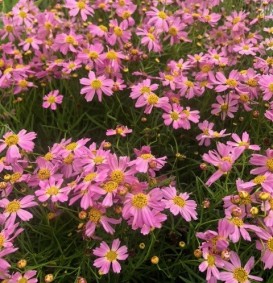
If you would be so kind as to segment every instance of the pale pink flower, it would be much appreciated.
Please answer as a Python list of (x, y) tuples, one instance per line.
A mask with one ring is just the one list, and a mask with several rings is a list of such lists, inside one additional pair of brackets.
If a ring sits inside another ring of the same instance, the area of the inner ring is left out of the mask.
[(260, 239), (256, 241), (256, 247), (257, 249), (262, 251), (262, 254), (261, 261), (265, 264), (264, 269), (272, 269), (273, 265), (273, 228), (271, 227), (267, 227), (267, 230), (260, 229), (262, 230), (256, 233)]
[(146, 12), (147, 17), (148, 15), (149, 22), (148, 20), (148, 25), (151, 25), (156, 27), (159, 31), (163, 31), (167, 32), (169, 24), (168, 23), (169, 16), (163, 11), (161, 11), (154, 7), (152, 7), (151, 10)]
[(260, 150), (260, 147), (257, 145), (250, 145), (250, 141), (249, 134), (247, 132), (243, 132), (242, 137), (241, 139), (237, 134), (233, 133), (231, 137), (232, 137), (235, 142), (228, 141), (227, 144), (228, 145), (236, 147), (244, 147), (246, 149), (256, 150)]
[(124, 137), (126, 137), (127, 134), (132, 133), (132, 129), (130, 129), (126, 126), (124, 126), (120, 125), (115, 128), (117, 129), (108, 129), (106, 132), (106, 136), (118, 135)]
[(57, 108), (57, 104), (61, 104), (63, 99), (63, 95), (59, 94), (59, 90), (53, 90), (43, 97), (43, 105), (42, 103), (43, 108), (50, 108), (52, 110), (56, 110)]
[(252, 155), (249, 162), (250, 162), (250, 164), (259, 166), (260, 167), (251, 170), (250, 173), (255, 175), (259, 175), (267, 172), (272, 173), (273, 173), (273, 150), (269, 149), (267, 149), (266, 152), (266, 156), (258, 154), (252, 154)]
[(113, 80), (109, 79), (105, 79), (107, 78), (103, 75), (97, 77), (93, 71), (89, 71), (88, 78), (84, 78), (80, 79), (80, 83), (86, 86), (82, 88), (80, 92), (81, 94), (85, 94), (85, 98), (88, 102), (93, 100), (95, 94), (99, 95), (98, 96), (98, 99), (101, 103), (102, 99), (102, 94), (104, 94), (110, 97), (113, 93), (112, 89), (113, 85)]
[(217, 103), (213, 103), (212, 105), (212, 109), (211, 113), (215, 115), (219, 115), (220, 113), (222, 121), (223, 120), (225, 120), (227, 116), (231, 118), (235, 117), (233, 113), (237, 112), (238, 108), (238, 100), (233, 98), (235, 97), (231, 94), (230, 94), (223, 97), (219, 95), (216, 98)]
[(158, 84), (152, 84), (150, 79), (146, 79), (141, 82), (135, 85), (131, 86), (131, 92), (130, 96), (132, 99), (136, 99), (140, 96), (144, 94), (148, 94), (152, 93), (156, 90), (158, 89)]
[(271, 99), (273, 95), (273, 75), (261, 75), (259, 79), (259, 83), (260, 87), (264, 94), (263, 96), (263, 100), (267, 100), (266, 101)]
[(179, 214), (189, 223), (192, 219), (195, 220), (197, 219), (197, 215), (196, 210), (197, 205), (195, 201), (193, 200), (188, 200), (189, 198), (189, 194), (187, 193), (179, 193), (177, 196), (177, 191), (175, 187), (170, 186), (163, 189), (162, 190), (163, 194), (163, 198), (162, 202), (165, 203), (165, 207), (166, 209), (170, 209), (170, 211), (173, 215), (177, 215)]
[(120, 262), (119, 264), (118, 260), (125, 260), (129, 257), (128, 256), (127, 252), (128, 250), (126, 246), (121, 246), (120, 248), (120, 243), (121, 243), (119, 239), (115, 239), (112, 244), (111, 248), (104, 242), (100, 242), (100, 247), (96, 248), (93, 250), (93, 254), (99, 257), (99, 258), (95, 260), (93, 265), (98, 268), (99, 268), (99, 272), (102, 274), (107, 274), (112, 266), (113, 272), (116, 273), (120, 273), (121, 269)]
[(222, 92), (227, 90), (228, 89), (237, 89), (240, 85), (240, 80), (239, 82), (240, 77), (240, 73), (236, 70), (232, 70), (230, 73), (228, 78), (226, 78), (224, 74), (220, 72), (217, 72), (216, 75), (216, 79), (214, 76), (212, 72), (209, 74), (210, 79), (213, 84), (217, 85), (215, 89), (216, 92)]
[(220, 275), (220, 280), (224, 281), (226, 283), (249, 283), (251, 279), (252, 280), (258, 281), (262, 281), (264, 280), (260, 277), (254, 276), (249, 274), (251, 270), (254, 266), (255, 261), (253, 256), (250, 258), (244, 267), (242, 267), (241, 262), (239, 257), (236, 252), (231, 251), (230, 254), (230, 262), (224, 262), (224, 268), (227, 272), (221, 272)]
[(160, 97), (155, 94), (156, 93), (151, 93), (149, 94), (144, 94), (138, 98), (137, 103), (136, 101), (135, 107), (139, 108), (140, 107), (146, 106), (144, 112), (146, 114), (150, 114), (152, 111), (153, 107), (164, 109), (168, 109), (170, 107), (169, 102), (169, 98), (167, 97)]
[(28, 283), (34, 283), (38, 282), (38, 279), (33, 277), (35, 277), (38, 271), (33, 270), (29, 270), (22, 274), (20, 272), (16, 272), (9, 280), (8, 282), (11, 283), (25, 282)]
[(93, 15), (94, 11), (88, 4), (88, 1), (84, 0), (77, 0), (79, 1), (71, 0), (66, 0), (65, 7), (69, 9), (70, 9), (69, 14), (72, 17), (77, 15), (80, 13), (82, 20), (85, 21), (87, 20), (88, 15)]

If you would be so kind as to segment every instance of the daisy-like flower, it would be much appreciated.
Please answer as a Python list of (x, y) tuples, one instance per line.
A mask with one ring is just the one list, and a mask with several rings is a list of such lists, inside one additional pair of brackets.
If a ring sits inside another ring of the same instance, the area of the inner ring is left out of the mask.
[(8, 282), (11, 283), (29, 283), (34, 283), (38, 282), (38, 279), (33, 277), (35, 277), (38, 271), (33, 270), (29, 270), (22, 274), (20, 272), (16, 272), (9, 280)]
[(146, 79), (141, 82), (131, 87), (131, 91), (132, 89), (130, 96), (132, 99), (136, 99), (140, 96), (144, 94), (149, 94), (153, 92), (158, 89), (158, 84), (152, 84), (150, 79)]
[(258, 154), (252, 154), (252, 156), (250, 159), (250, 164), (259, 166), (260, 167), (251, 170), (250, 173), (255, 175), (259, 175), (267, 172), (272, 173), (273, 173), (273, 150), (269, 149), (267, 149), (266, 152), (266, 156)]
[(224, 268), (227, 272), (221, 272), (220, 275), (220, 280), (224, 281), (226, 283), (249, 283), (251, 279), (257, 281), (264, 281), (261, 277), (250, 275), (250, 272), (253, 267), (255, 262), (254, 257), (251, 257), (248, 261), (244, 267), (242, 267), (240, 258), (239, 257), (235, 252), (231, 251), (230, 254), (230, 261), (232, 262), (224, 262)]
[(126, 126), (124, 126), (120, 125), (115, 128), (117, 129), (109, 129), (106, 131), (106, 135), (109, 136), (115, 135), (119, 135), (123, 137), (126, 137), (127, 134), (132, 133), (132, 129), (130, 129)]
[(90, 7), (88, 5), (88, 1), (82, 0), (77, 1), (73, 0), (66, 0), (66, 2), (65, 7), (69, 9), (70, 9), (69, 14), (71, 17), (75, 16), (80, 13), (82, 20), (85, 21), (87, 20), (88, 15), (92, 15), (94, 12), (94, 10)]
[(112, 266), (113, 272), (116, 273), (120, 273), (121, 269), (121, 266), (118, 260), (125, 260), (129, 257), (128, 256), (127, 252), (128, 250), (126, 246), (120, 246), (120, 242), (121, 243), (119, 239), (115, 239), (112, 244), (111, 248), (108, 246), (106, 242), (101, 242), (100, 247), (97, 248), (93, 250), (93, 254), (99, 257), (99, 258), (95, 260), (93, 265), (98, 268), (99, 268), (99, 273), (102, 274), (107, 274)]
[(98, 99), (101, 103), (102, 99), (102, 94), (104, 94), (110, 97), (113, 93), (112, 89), (113, 85), (113, 80), (109, 79), (107, 79), (104, 75), (96, 77), (95, 73), (91, 71), (90, 71), (88, 75), (88, 78), (84, 78), (80, 79), (80, 83), (86, 86), (81, 89), (81, 94), (85, 94), (85, 98), (88, 102), (93, 100), (95, 94), (99, 95), (98, 96)]
[(236, 52), (237, 52), (242, 55), (250, 55), (255, 56), (257, 51), (258, 51), (258, 48), (256, 47), (253, 46), (255, 45), (248, 43), (244, 43), (244, 42), (238, 45), (235, 45), (233, 49), (235, 53)]
[(263, 100), (267, 100), (266, 101), (271, 99), (273, 95), (273, 75), (261, 75), (259, 79), (259, 83), (260, 87), (264, 94), (263, 96)]
[(175, 187), (171, 186), (163, 189), (162, 188), (163, 196), (162, 202), (165, 203), (165, 208), (170, 210), (173, 215), (177, 215), (179, 214), (189, 223), (192, 219), (196, 220), (197, 218), (196, 208), (197, 206), (196, 202), (193, 200), (188, 200), (189, 198), (189, 194), (187, 193), (179, 193), (177, 196), (177, 192)]
[(23, 42), (19, 43), (19, 46), (23, 46), (23, 50), (26, 51), (30, 49), (31, 46), (33, 49), (37, 49), (37, 50), (39, 49), (39, 45), (43, 44), (42, 43), (42, 41), (37, 39), (33, 36), (29, 36), (31, 37), (27, 37)]
[(169, 16), (163, 11), (161, 11), (154, 7), (153, 8), (152, 6), (151, 11), (147, 11), (146, 13), (149, 19), (148, 24), (149, 25), (153, 25), (161, 31), (169, 32), (168, 31), (168, 22)]
[(32, 132), (27, 133), (27, 131), (23, 129), (17, 134), (12, 133), (14, 132), (8, 132), (2, 137), (5, 139), (0, 139), (0, 152), (1, 152), (6, 148), (8, 147), (6, 155), (6, 161), (7, 163), (11, 163), (17, 159), (21, 158), (21, 153), (20, 155), (19, 147), (24, 150), (28, 152), (32, 152), (33, 149), (35, 144), (32, 140), (36, 138), (36, 133)]
[(228, 78), (226, 78), (224, 74), (220, 72), (217, 72), (216, 75), (216, 79), (214, 76), (212, 72), (209, 74), (210, 79), (213, 84), (217, 85), (215, 89), (216, 92), (222, 92), (227, 90), (228, 89), (237, 89), (240, 83), (239, 81), (240, 75), (240, 73), (236, 70), (232, 70), (230, 73)]
[(221, 119), (224, 120), (225, 120), (226, 116), (227, 116), (233, 119), (234, 115), (233, 113), (237, 112), (238, 108), (238, 103), (237, 99), (234, 99), (234, 96), (231, 94), (224, 97), (223, 97), (219, 95), (216, 98), (217, 103), (213, 103), (212, 105), (212, 109), (211, 113), (215, 115), (221, 115)]
[(68, 188), (61, 188), (62, 182), (63, 184), (63, 179), (57, 179), (57, 181), (54, 177), (50, 177), (49, 180), (43, 181), (42, 180), (39, 184), (40, 189), (35, 191), (35, 195), (38, 197), (39, 201), (44, 202), (48, 200), (49, 199), (53, 202), (63, 202), (67, 201), (68, 198), (67, 193)]
[(183, 123), (182, 117), (184, 117), (183, 112), (182, 113), (183, 108), (180, 105), (176, 104), (172, 104), (172, 109), (170, 109), (166, 114), (165, 112), (162, 116), (164, 120), (164, 124), (168, 126), (172, 124), (172, 127), (175, 129), (181, 128), (182, 126), (182, 121)]
[(43, 97), (43, 105), (42, 103), (43, 108), (50, 108), (52, 110), (56, 110), (57, 108), (57, 104), (61, 104), (63, 99), (63, 95), (59, 94), (59, 90), (55, 90), (48, 93), (48, 94)]
[(261, 259), (264, 264), (265, 264), (264, 269), (272, 269), (273, 265), (273, 228), (271, 227), (267, 227), (267, 232), (266, 230), (262, 230), (256, 234), (259, 236), (260, 240), (258, 240), (256, 241), (256, 245), (257, 249), (262, 251), (262, 255)]
[(240, 138), (237, 134), (233, 133), (231, 137), (232, 137), (235, 142), (228, 141), (227, 144), (228, 145), (236, 147), (244, 147), (246, 149), (256, 150), (260, 150), (260, 147), (257, 145), (250, 145), (250, 143), (249, 134), (246, 132), (244, 132), (242, 136), (242, 138)]
[(138, 28), (136, 34), (139, 36), (141, 36), (141, 44), (145, 46), (148, 46), (148, 50), (150, 51), (159, 52), (162, 50), (162, 46), (160, 42), (159, 37), (158, 31), (153, 28), (148, 29), (150, 30), (144, 29), (142, 29)]
[(4, 210), (3, 214), (6, 220), (8, 226), (9, 225), (13, 225), (15, 222), (17, 216), (23, 221), (29, 221), (32, 217), (33, 219), (33, 215), (24, 208), (27, 208), (32, 207), (37, 205), (37, 203), (33, 201), (35, 196), (29, 195), (27, 196), (26, 196), (21, 199), (15, 199), (11, 201), (5, 198), (0, 200), (0, 207), (4, 208)]

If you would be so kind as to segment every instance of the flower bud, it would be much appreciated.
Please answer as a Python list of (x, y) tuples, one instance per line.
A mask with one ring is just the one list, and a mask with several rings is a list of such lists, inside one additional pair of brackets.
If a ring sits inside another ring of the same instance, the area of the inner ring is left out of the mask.
[(270, 198), (270, 194), (266, 192), (262, 192), (260, 193), (259, 194), (259, 198), (263, 201), (265, 201), (269, 199)]
[(187, 245), (186, 244), (184, 241), (180, 241), (179, 243), (179, 247), (183, 248)]
[(85, 211), (80, 211), (78, 215), (79, 219), (83, 220), (86, 219), (87, 215), (87, 212)]
[(229, 260), (230, 256), (230, 252), (227, 250), (223, 250), (221, 253), (221, 258), (225, 260)]
[(151, 263), (154, 264), (158, 264), (159, 262), (159, 257), (155, 256), (154, 255), (151, 259)]
[(144, 248), (145, 250), (145, 242), (144, 244), (143, 242), (139, 244), (139, 248), (143, 250)]
[(238, 217), (242, 215), (242, 211), (240, 207), (233, 207), (232, 210), (232, 216)]
[(46, 283), (50, 283), (54, 281), (54, 275), (52, 274), (47, 274), (44, 279)]
[(194, 255), (196, 258), (200, 258), (202, 256), (202, 252), (201, 249), (195, 249), (194, 251)]
[(249, 193), (245, 191), (241, 191), (239, 192), (239, 196), (241, 199), (245, 199), (249, 197)]
[(200, 165), (200, 169), (203, 171), (206, 171), (208, 167), (206, 163), (201, 163)]
[(20, 259), (17, 263), (17, 267), (21, 269), (25, 268), (27, 264), (27, 261), (24, 259)]
[(259, 211), (258, 207), (251, 207), (250, 212), (252, 216), (254, 216), (258, 214), (259, 212)]

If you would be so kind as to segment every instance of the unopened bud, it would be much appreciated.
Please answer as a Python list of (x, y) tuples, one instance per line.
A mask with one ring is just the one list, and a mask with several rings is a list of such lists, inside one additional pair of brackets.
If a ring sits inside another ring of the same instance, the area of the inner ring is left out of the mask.
[(253, 216), (257, 215), (259, 213), (259, 209), (256, 207), (251, 207), (250, 212)]
[(159, 257), (155, 256), (154, 255), (151, 259), (151, 263), (154, 264), (158, 264), (159, 260)]
[(52, 274), (47, 274), (44, 279), (46, 283), (50, 283), (54, 281), (54, 275)]
[(270, 194), (266, 192), (262, 192), (260, 193), (259, 194), (259, 198), (263, 201), (265, 201), (269, 199), (270, 198)]
[(17, 267), (21, 269), (25, 268), (27, 264), (27, 261), (24, 259), (20, 259), (17, 263)]
[(78, 215), (79, 219), (83, 220), (86, 219), (87, 215), (87, 212), (85, 211), (80, 211)]
[(200, 258), (202, 255), (202, 251), (199, 249), (195, 249), (194, 251), (194, 255), (196, 258)]

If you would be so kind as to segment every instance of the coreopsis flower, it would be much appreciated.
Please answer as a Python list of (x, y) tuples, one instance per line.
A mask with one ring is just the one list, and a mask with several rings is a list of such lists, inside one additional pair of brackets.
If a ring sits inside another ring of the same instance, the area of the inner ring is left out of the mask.
[(165, 203), (165, 207), (166, 209), (170, 209), (170, 211), (173, 215), (177, 215), (179, 214), (189, 223), (192, 219), (195, 220), (197, 219), (197, 215), (196, 210), (197, 205), (195, 201), (193, 200), (189, 200), (189, 194), (187, 193), (179, 193), (177, 196), (177, 191), (175, 187), (170, 186), (163, 189), (162, 188), (163, 196), (162, 202)]
[(155, 26), (159, 31), (163, 31), (168, 32), (168, 26), (169, 26), (168, 22), (169, 16), (163, 11), (161, 11), (154, 7), (152, 7), (151, 10), (146, 12), (146, 15), (149, 16), (149, 20), (147, 24)]
[(235, 53), (236, 52), (237, 52), (242, 55), (250, 55), (255, 56), (257, 51), (258, 51), (258, 48), (256, 47), (254, 47), (254, 45), (250, 43), (243, 42), (238, 45), (235, 45), (233, 49)]
[(98, 268), (99, 268), (99, 273), (102, 274), (107, 274), (109, 271), (112, 266), (112, 268), (114, 273), (120, 273), (121, 269), (121, 266), (118, 260), (125, 260), (129, 257), (128, 256), (127, 252), (128, 250), (126, 246), (120, 246), (121, 243), (119, 239), (115, 239), (112, 244), (111, 249), (106, 242), (101, 242), (100, 247), (94, 249), (93, 252), (94, 255), (99, 257), (99, 258), (95, 260), (93, 265)]
[(256, 241), (256, 247), (257, 249), (262, 251), (262, 254), (261, 261), (265, 264), (264, 269), (272, 269), (273, 265), (273, 228), (271, 227), (266, 227), (267, 230), (261, 229), (257, 234), (260, 239)]
[(142, 45), (147, 46), (149, 51), (159, 52), (162, 50), (162, 46), (159, 39), (159, 35), (157, 30), (153, 28), (148, 29), (144, 29), (138, 28), (135, 34), (141, 37), (141, 44), (144, 44)]
[(222, 143), (217, 143), (217, 151), (213, 150), (212, 152), (211, 149), (208, 153), (203, 155), (203, 160), (219, 168), (218, 169), (211, 177), (210, 177), (206, 183), (206, 185), (210, 186), (211, 184), (217, 180), (224, 174), (230, 171), (234, 163), (239, 157), (242, 153), (243, 149), (239, 147), (234, 148), (230, 146), (226, 145)]
[(119, 135), (123, 137), (126, 137), (127, 134), (132, 133), (132, 129), (130, 129), (126, 126), (119, 125), (121, 126), (117, 126), (116, 129), (109, 129), (106, 131), (106, 135), (109, 136), (115, 135)]
[(245, 148), (246, 149), (256, 150), (260, 150), (260, 147), (257, 145), (250, 145), (250, 141), (249, 134), (247, 132), (243, 132), (242, 137), (241, 139), (237, 134), (233, 133), (231, 136), (235, 142), (229, 141), (228, 140), (227, 145), (233, 146), (235, 147), (239, 147), (241, 146)]
[(269, 149), (267, 149), (266, 152), (266, 156), (258, 154), (252, 154), (252, 155), (249, 162), (250, 162), (250, 164), (259, 166), (260, 167), (251, 170), (250, 173), (255, 175), (259, 175), (267, 172), (272, 173), (273, 173), (273, 150)]
[(264, 94), (263, 96), (263, 100), (267, 100), (266, 101), (271, 99), (273, 95), (273, 75), (261, 75), (259, 79), (259, 83), (260, 87)]
[(119, 24), (117, 20), (116, 19), (114, 20), (110, 20), (109, 26), (111, 27), (109, 31), (109, 35), (106, 38), (107, 42), (112, 46), (116, 44), (117, 41), (119, 45), (122, 46), (122, 44), (127, 42), (130, 41), (131, 37), (131, 33), (129, 29), (128, 31), (128, 25), (126, 21), (124, 21)]
[(212, 105), (212, 109), (211, 113), (215, 115), (221, 115), (221, 119), (224, 120), (225, 120), (227, 116), (231, 118), (235, 117), (233, 113), (237, 112), (238, 108), (238, 100), (234, 98), (234, 95), (230, 94), (223, 97), (219, 95), (216, 98), (217, 103), (213, 103)]
[(206, 120), (198, 124), (199, 129), (202, 130), (202, 133), (196, 136), (197, 141), (199, 141), (199, 145), (202, 146), (204, 144), (205, 146), (209, 146), (211, 143), (211, 139), (209, 137), (209, 130), (212, 130), (214, 126), (214, 123), (210, 122)]
[(82, 88), (80, 92), (81, 94), (85, 94), (85, 98), (88, 102), (93, 100), (95, 94), (99, 95), (98, 96), (98, 99), (101, 103), (102, 99), (102, 94), (104, 94), (110, 97), (113, 93), (112, 89), (113, 85), (113, 80), (111, 79), (106, 79), (105, 75), (99, 76), (97, 77), (95, 73), (91, 71), (90, 71), (88, 75), (88, 78), (84, 78), (80, 79), (80, 83), (86, 86)]
[(216, 79), (211, 71), (211, 73), (209, 75), (211, 82), (216, 85), (215, 90), (217, 92), (222, 92), (227, 90), (228, 89), (238, 89), (238, 88), (240, 85), (240, 80), (239, 82), (240, 77), (240, 73), (236, 70), (232, 70), (230, 73), (228, 78), (226, 78), (226, 77), (223, 73), (219, 72), (216, 73)]
[(10, 264), (2, 257), (6, 257), (5, 256), (15, 252), (19, 248), (6, 248), (0, 251), (0, 279), (5, 279), (10, 277), (8, 273), (8, 269), (10, 268)]
[(207, 282), (211, 282), (210, 281), (213, 277), (217, 280), (215, 282), (220, 279), (220, 273), (218, 269), (219, 268), (223, 268), (224, 264), (224, 262), (222, 258), (218, 255), (211, 253), (206, 249), (204, 249), (202, 254), (204, 259), (200, 265), (199, 266), (199, 271), (204, 272), (207, 270), (206, 278)]
[(23, 221), (29, 221), (33, 216), (31, 213), (24, 209), (27, 208), (32, 207), (37, 205), (37, 204), (34, 200), (34, 196), (30, 195), (29, 195), (27, 196), (26, 196), (21, 199), (15, 199), (11, 201), (5, 198), (0, 200), (0, 207), (4, 208), (4, 210), (3, 214), (8, 224), (12, 225), (14, 224), (17, 217), (17, 216)]
[(166, 113), (165, 112), (162, 116), (164, 120), (164, 124), (168, 126), (172, 124), (172, 127), (175, 129), (181, 128), (182, 126), (182, 121), (183, 123), (182, 116), (184, 119), (183, 111), (182, 113), (183, 109), (180, 105), (176, 104), (172, 104), (172, 108)]
[(265, 173), (260, 175), (258, 175), (253, 179), (251, 181), (245, 182), (240, 182), (237, 187), (243, 190), (247, 190), (256, 186), (260, 186), (264, 189), (263, 190), (269, 193), (273, 193), (272, 183), (273, 181), (273, 174), (268, 172)]
[(8, 225), (5, 223), (6, 224), (0, 232), (0, 250), (8, 248), (13, 248), (13, 241), (19, 234), (23, 232), (24, 229), (21, 228), (17, 229), (19, 225), (19, 223)]
[(226, 283), (249, 283), (251, 279), (257, 281), (264, 281), (261, 277), (250, 275), (250, 272), (253, 267), (255, 262), (254, 257), (252, 257), (249, 259), (244, 267), (242, 267), (240, 258), (239, 258), (238, 254), (232, 251), (230, 253), (230, 262), (224, 262), (224, 268), (226, 271), (220, 273), (220, 280), (224, 281)]
[(59, 94), (59, 90), (53, 90), (43, 97), (43, 105), (42, 103), (43, 108), (50, 108), (52, 110), (56, 110), (57, 108), (57, 104), (61, 104), (63, 99), (63, 95)]
[(0, 152), (1, 152), (6, 148), (8, 148), (6, 154), (6, 161), (7, 163), (11, 163), (15, 161), (20, 158), (21, 158), (21, 154), (19, 150), (20, 148), (28, 152), (32, 152), (35, 145), (33, 141), (36, 137), (36, 133), (32, 132), (27, 133), (27, 131), (23, 129), (17, 134), (12, 133), (14, 132), (7, 132), (3, 137), (3, 139), (0, 139)]
[(39, 44), (40, 46), (43, 42), (35, 37), (34, 36), (30, 36), (25, 39), (25, 40), (20, 43), (19, 42), (19, 46), (23, 46), (23, 50), (26, 51), (30, 49), (31, 46), (34, 49), (39, 49)]
[(184, 110), (182, 106), (182, 114), (181, 119), (182, 117), (180, 124), (183, 129), (189, 130), (191, 127), (191, 126), (190, 122), (197, 123), (199, 122), (200, 117), (199, 113), (201, 113), (197, 110), (193, 110), (191, 111), (190, 107), (185, 107)]
[(35, 191), (35, 195), (38, 197), (39, 201), (44, 202), (50, 199), (53, 202), (64, 202), (68, 200), (67, 192), (67, 188), (61, 188), (63, 181), (63, 179), (57, 179), (57, 181), (54, 177), (50, 177), (49, 180), (41, 181), (39, 184), (39, 189)]
[(52, 44), (52, 49), (55, 51), (59, 51), (63, 54), (66, 55), (69, 51), (75, 53), (79, 52), (78, 51), (77, 49), (79, 45), (79, 43), (82, 39), (82, 35), (77, 35), (72, 29), (69, 34), (63, 33), (57, 35), (55, 39), (53, 46)]
[(150, 79), (146, 79), (141, 82), (135, 85), (131, 86), (131, 91), (130, 96), (132, 99), (136, 99), (142, 95), (147, 94), (153, 93), (154, 91), (158, 89), (158, 84), (152, 84)]
[(11, 283), (25, 282), (28, 283), (34, 283), (38, 282), (38, 279), (33, 277), (35, 277), (38, 271), (33, 270), (29, 270), (22, 274), (20, 272), (16, 272), (16, 273), (12, 275), (8, 282)]
[(84, 0), (77, 0), (79, 1), (73, 0), (66, 0), (65, 3), (65, 7), (69, 9), (69, 15), (73, 17), (79, 14), (80, 14), (83, 21), (86, 21), (88, 16), (89, 15), (93, 15), (94, 11), (88, 4), (88, 1)]

